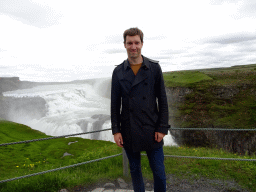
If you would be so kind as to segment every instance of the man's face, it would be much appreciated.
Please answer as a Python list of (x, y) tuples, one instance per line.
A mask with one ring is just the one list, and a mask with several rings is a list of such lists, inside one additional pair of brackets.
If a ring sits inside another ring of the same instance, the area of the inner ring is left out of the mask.
[(127, 34), (126, 39), (126, 43), (125, 41), (124, 45), (127, 51), (128, 57), (129, 58), (133, 58), (133, 59), (137, 58), (141, 56), (141, 49), (143, 45), (143, 43), (142, 43), (139, 35), (132, 36), (128, 36)]

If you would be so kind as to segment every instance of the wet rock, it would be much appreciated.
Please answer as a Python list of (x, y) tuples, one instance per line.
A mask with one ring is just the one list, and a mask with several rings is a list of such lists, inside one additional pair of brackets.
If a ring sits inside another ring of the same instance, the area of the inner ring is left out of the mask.
[(70, 192), (66, 189), (62, 189), (57, 192)]
[(122, 178), (118, 178), (117, 180), (119, 184), (119, 186), (123, 189), (128, 187), (128, 185)]
[(74, 141), (76, 142), (69, 142), (68, 145), (78, 142), (79, 141)]
[(83, 120), (79, 120), (76, 124), (80, 126), (83, 132), (87, 132), (88, 122), (88, 120), (82, 119)]
[(147, 188), (147, 189), (152, 187), (150, 183), (146, 183), (145, 187)]
[(63, 158), (63, 157), (72, 155), (73, 157), (73, 155), (66, 152), (65, 152), (61, 158)]
[(107, 183), (102, 187), (107, 188), (115, 188), (115, 184), (111, 183)]

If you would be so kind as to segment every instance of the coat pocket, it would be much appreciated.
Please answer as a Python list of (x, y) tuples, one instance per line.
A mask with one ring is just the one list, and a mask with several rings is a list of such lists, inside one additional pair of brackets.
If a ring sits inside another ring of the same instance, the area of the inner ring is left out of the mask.
[(142, 111), (143, 119), (143, 123), (147, 125), (150, 125), (155, 127), (158, 119), (158, 115), (155, 113), (148, 110), (147, 111), (143, 110)]

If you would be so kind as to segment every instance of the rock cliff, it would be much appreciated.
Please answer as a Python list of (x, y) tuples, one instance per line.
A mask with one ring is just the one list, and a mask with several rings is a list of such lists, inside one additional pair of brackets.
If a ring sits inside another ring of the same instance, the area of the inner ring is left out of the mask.
[[(170, 115), (170, 123), (172, 127), (185, 128), (235, 128), (239, 129), (248, 128), (256, 128), (256, 88), (254, 84), (227, 85), (221, 86), (206, 86), (202, 89), (202, 85), (198, 84), (196, 86), (188, 87), (167, 87), (166, 90), (168, 99)], [(222, 148), (228, 151), (241, 154), (256, 154), (256, 131), (249, 131), (201, 131), (176, 130), (171, 132), (178, 144), (184, 144), (194, 146), (215, 147)]]
[(36, 85), (36, 82), (21, 81), (20, 82), (19, 77), (0, 77), (0, 120), (3, 119), (12, 121), (15, 117), (11, 115), (13, 111), (15, 111), (15, 115), (20, 114), (20, 116), (24, 115), (29, 116), (29, 117), (34, 119), (38, 119), (44, 116), (47, 112), (47, 108), (46, 103), (44, 99), (39, 97), (30, 98), (26, 97), (21, 98), (7, 97), (3, 97), (3, 92), (11, 91), (19, 89), (30, 88)]

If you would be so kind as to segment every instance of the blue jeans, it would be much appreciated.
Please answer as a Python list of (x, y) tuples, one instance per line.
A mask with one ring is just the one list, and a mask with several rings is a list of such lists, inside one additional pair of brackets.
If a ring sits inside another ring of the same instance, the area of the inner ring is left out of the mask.
[[(156, 148), (152, 150), (148, 151), (146, 151), (150, 166), (153, 173), (154, 181), (154, 192), (166, 192), (166, 179), (164, 161), (163, 147), (159, 147), (161, 148)], [(129, 160), (130, 167), (130, 171), (132, 179), (133, 184), (134, 192), (145, 192), (144, 184), (141, 169), (141, 157), (140, 152), (137, 152), (133, 153), (132, 151), (125, 149), (127, 156)]]

